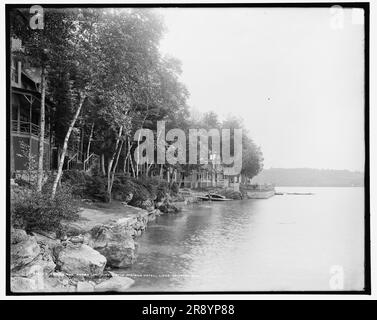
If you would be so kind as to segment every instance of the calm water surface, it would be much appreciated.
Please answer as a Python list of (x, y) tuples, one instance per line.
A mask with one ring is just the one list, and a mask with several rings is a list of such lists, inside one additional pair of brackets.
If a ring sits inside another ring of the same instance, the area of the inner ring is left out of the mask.
[(363, 288), (364, 242), (364, 221), (363, 188), (276, 188), (282, 192), (314, 192), (313, 196), (301, 195), (291, 195), (275, 196), (269, 199), (217, 202), (186, 206), (181, 214), (158, 217), (156, 221), (149, 224), (147, 231), (138, 239), (139, 247), (138, 261), (131, 268), (116, 272), (133, 277), (137, 281), (131, 290), (146, 291), (230, 291), (287, 290), (330, 290), (331, 266), (340, 266), (344, 274), (344, 290), (355, 290)]

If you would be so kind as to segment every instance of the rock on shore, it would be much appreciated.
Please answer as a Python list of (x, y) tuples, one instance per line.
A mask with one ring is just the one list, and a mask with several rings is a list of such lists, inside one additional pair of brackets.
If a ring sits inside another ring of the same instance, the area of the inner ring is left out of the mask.
[(56, 264), (59, 269), (67, 274), (74, 275), (83, 275), (88, 276), (97, 275), (101, 275), (103, 272), (107, 261), (105, 257), (95, 250), (89, 246), (84, 244), (74, 244), (69, 242), (64, 246), (59, 246), (55, 248), (54, 253), (56, 260)]
[(34, 260), (40, 253), (40, 248), (35, 238), (27, 235), (24, 230), (16, 229), (12, 229), (11, 234), (11, 269), (19, 268), (24, 266), (28, 264)]
[(13, 292), (31, 292), (41, 290), (44, 288), (44, 278), (54, 271), (55, 265), (48, 246), (46, 245), (41, 247), (38, 243), (36, 237), (27, 235), (25, 231), (20, 229), (12, 229), (11, 232), (11, 288)]
[(111, 206), (103, 208), (91, 207), (81, 210), (79, 220), (72, 222), (63, 222), (65, 232), (58, 239), (55, 233), (34, 233), (30, 235), (20, 229), (11, 229), (11, 292), (64, 292), (125, 291), (135, 283), (132, 279), (109, 274), (105, 269), (106, 267), (119, 268), (129, 267), (137, 259), (137, 239), (147, 227), (148, 222), (155, 220), (157, 216), (161, 214), (160, 210), (155, 208), (152, 201), (143, 203), (146, 209), (132, 207), (125, 203), (114, 201)]
[(89, 243), (94, 249), (106, 257), (108, 266), (120, 268), (129, 266), (136, 261), (136, 246), (133, 238), (134, 230), (127, 227), (119, 223), (113, 223), (115, 224), (102, 225), (92, 228)]
[(104, 272), (105, 267), (112, 267), (121, 268), (129, 266), (136, 261), (137, 245), (134, 239), (146, 229), (148, 221), (154, 220), (161, 213), (156, 209), (149, 212), (141, 209), (134, 214), (121, 218), (113, 217), (109, 220), (103, 220), (93, 227), (94, 222), (87, 219), (75, 224), (72, 230), (67, 224), (68, 235), (63, 240), (59, 239), (53, 234), (43, 235), (36, 233), (29, 235), (22, 229), (12, 229), (11, 248), (11, 292), (82, 292), (105, 291), (126, 291), (135, 281), (125, 277), (114, 276), (109, 279), (109, 275)]

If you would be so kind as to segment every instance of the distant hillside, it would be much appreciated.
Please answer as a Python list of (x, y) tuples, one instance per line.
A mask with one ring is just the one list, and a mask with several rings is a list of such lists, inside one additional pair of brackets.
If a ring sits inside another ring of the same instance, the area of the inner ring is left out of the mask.
[(252, 183), (272, 183), (278, 186), (288, 186), (329, 187), (339, 187), (364, 186), (364, 173), (360, 172), (344, 170), (324, 170), (320, 169), (298, 168), (287, 169), (283, 168), (272, 168), (264, 170), (257, 176), (253, 178)]

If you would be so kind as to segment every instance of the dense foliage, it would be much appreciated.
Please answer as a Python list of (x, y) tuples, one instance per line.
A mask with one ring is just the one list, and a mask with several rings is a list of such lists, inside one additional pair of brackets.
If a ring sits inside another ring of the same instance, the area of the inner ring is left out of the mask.
[(53, 200), (48, 192), (39, 192), (34, 189), (15, 187), (12, 191), (11, 214), (11, 222), (14, 227), (23, 228), (28, 232), (37, 231), (50, 231), (59, 232), (62, 228), (61, 222), (64, 220), (73, 220), (78, 218), (78, 207), (75, 203), (75, 199), (72, 195), (72, 191), (70, 186), (64, 183), (57, 191), (56, 195)]
[[(112, 195), (112, 197), (118, 200), (128, 202), (132, 205), (141, 206), (141, 202), (151, 199), (158, 202), (162, 200), (169, 195), (177, 195), (178, 191), (177, 183), (173, 182), (169, 184), (164, 180), (154, 177), (141, 177), (137, 179), (123, 174), (117, 174), (114, 180), (114, 185)], [(106, 184), (107, 182), (106, 178), (100, 175), (89, 175), (82, 171), (74, 170), (66, 170), (61, 180), (71, 185), (72, 185), (72, 193), (82, 198), (103, 201), (107, 200)]]
[[(27, 66), (41, 69), (46, 78), (47, 95), (52, 104), (52, 108), (49, 112), (55, 145), (59, 147), (60, 157), (58, 172), (52, 185), (53, 195), (60, 179), (74, 181), (74, 193), (81, 196), (89, 195), (109, 201), (113, 198), (112, 193), (142, 187), (154, 194), (158, 194), (158, 188), (163, 189), (162, 183), (153, 183), (150, 177), (146, 184), (142, 180), (151, 176), (151, 172), (159, 172), (159, 178), (170, 180), (176, 170), (200, 169), (201, 165), (175, 164), (137, 166), (132, 154), (143, 140), (135, 138), (135, 132), (141, 128), (149, 128), (156, 134), (158, 121), (165, 120), (167, 129), (180, 128), (187, 133), (190, 128), (218, 129), (227, 128), (242, 128), (242, 122), (234, 118), (219, 120), (215, 112), (208, 112), (197, 116), (190, 115), (187, 100), (189, 96), (187, 89), (180, 81), (181, 69), (180, 62), (173, 58), (162, 54), (159, 49), (160, 41), (165, 31), (163, 21), (153, 10), (141, 9), (120, 9), (92, 8), (52, 9), (46, 8), (44, 12), (45, 16), (45, 28), (41, 30), (30, 30), (27, 21), (28, 10), (16, 9), (12, 10), (11, 19), (11, 35), (22, 40), (23, 50), (13, 54), (20, 56)], [(76, 138), (82, 139), (82, 162), (94, 153), (100, 156), (99, 170), (90, 178), (79, 176), (69, 178), (70, 173), (66, 173), (61, 176), (67, 150)], [(260, 149), (248, 135), (244, 128), (243, 144), (242, 174), (250, 179), (261, 171), (263, 158)], [(118, 177), (121, 172), (134, 178), (125, 180)], [(178, 185), (168, 185), (172, 192), (178, 192)], [(131, 187), (135, 180), (142, 181)]]

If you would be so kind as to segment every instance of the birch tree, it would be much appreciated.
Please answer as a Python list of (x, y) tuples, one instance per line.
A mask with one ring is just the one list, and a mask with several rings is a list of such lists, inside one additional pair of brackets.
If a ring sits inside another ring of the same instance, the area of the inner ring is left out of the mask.
[(73, 25), (69, 44), (61, 54), (65, 55), (62, 57), (63, 63), (59, 65), (70, 75), (69, 84), (70, 82), (70, 93), (69, 97), (74, 110), (74, 115), (70, 123), (67, 131), (65, 135), (62, 151), (58, 165), (58, 169), (52, 186), (51, 197), (54, 198), (56, 193), (57, 187), (61, 178), (70, 136), (83, 107), (87, 100), (91, 98), (96, 93), (96, 89), (100, 87), (99, 76), (103, 70), (102, 56), (98, 42), (97, 32), (100, 27), (100, 19), (102, 12), (91, 9), (80, 10), (71, 11), (72, 27)]

